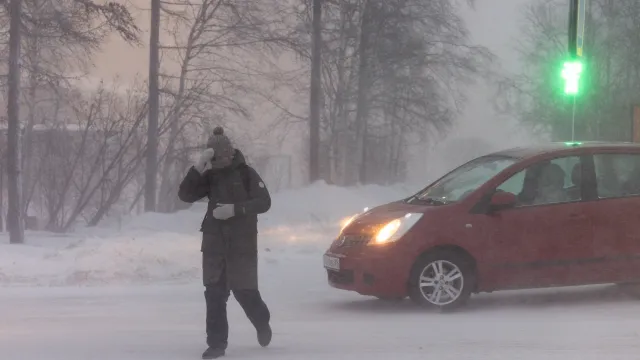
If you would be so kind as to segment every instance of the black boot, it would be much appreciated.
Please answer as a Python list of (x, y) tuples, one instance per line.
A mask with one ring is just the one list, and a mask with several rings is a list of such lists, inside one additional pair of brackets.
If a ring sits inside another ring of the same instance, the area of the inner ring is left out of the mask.
[(257, 334), (258, 342), (262, 347), (267, 347), (270, 343), (272, 339), (272, 331), (271, 327), (267, 323), (266, 327), (257, 330)]
[(202, 359), (216, 359), (224, 356), (225, 354), (225, 349), (221, 348), (208, 347), (202, 355)]
[(264, 348), (270, 344), (272, 337), (272, 330), (269, 324), (270, 320), (270, 313), (268, 308), (262, 299), (260, 293), (257, 289), (247, 289), (245, 290), (235, 290), (234, 295), (244, 310), (248, 318), (254, 326), (257, 331), (257, 336), (259, 344)]

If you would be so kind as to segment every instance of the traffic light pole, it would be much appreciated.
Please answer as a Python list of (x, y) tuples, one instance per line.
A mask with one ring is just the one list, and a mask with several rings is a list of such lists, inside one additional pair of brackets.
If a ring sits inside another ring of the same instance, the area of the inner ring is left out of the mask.
[(571, 141), (574, 142), (575, 140), (575, 124), (576, 106), (576, 96), (574, 93), (573, 97), (572, 116), (572, 126)]
[(565, 83), (565, 94), (573, 96), (572, 110), (571, 141), (575, 141), (575, 136), (576, 100), (580, 87), (580, 77), (583, 70), (583, 61), (584, 31), (586, 15), (586, 2), (589, 0), (569, 0), (569, 18), (568, 45), (569, 61), (565, 62), (562, 73)]

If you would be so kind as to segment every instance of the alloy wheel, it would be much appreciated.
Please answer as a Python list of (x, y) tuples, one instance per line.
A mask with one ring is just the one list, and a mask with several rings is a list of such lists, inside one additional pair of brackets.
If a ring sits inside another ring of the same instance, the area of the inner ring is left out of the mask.
[(425, 300), (434, 305), (438, 306), (442, 306), (450, 304), (457, 300), (463, 292), (464, 286), (464, 277), (460, 268), (455, 264), (446, 260), (436, 260), (428, 264), (424, 268), (420, 275), (419, 282), (419, 288), (421, 293)]

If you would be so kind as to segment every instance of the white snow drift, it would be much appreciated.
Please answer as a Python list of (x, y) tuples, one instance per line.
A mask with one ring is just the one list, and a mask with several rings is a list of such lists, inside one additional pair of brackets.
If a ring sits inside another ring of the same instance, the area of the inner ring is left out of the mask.
[[(5, 234), (0, 243), (0, 285), (42, 285), (46, 286), (176, 282), (191, 282), (200, 279), (200, 236), (199, 229), (206, 204), (196, 204), (190, 209), (174, 214), (147, 214), (127, 219), (118, 230), (111, 224), (101, 227), (83, 229), (76, 233), (64, 236), (45, 233), (27, 233), (27, 245), (9, 245)], [(260, 217), (260, 250), (263, 254), (261, 260), (267, 264), (288, 253), (309, 253), (318, 254), (326, 248), (330, 240), (336, 234), (341, 219), (366, 207), (380, 204), (399, 199), (411, 193), (407, 188), (370, 186), (355, 188), (341, 188), (319, 183), (307, 188), (274, 194), (272, 210)]]

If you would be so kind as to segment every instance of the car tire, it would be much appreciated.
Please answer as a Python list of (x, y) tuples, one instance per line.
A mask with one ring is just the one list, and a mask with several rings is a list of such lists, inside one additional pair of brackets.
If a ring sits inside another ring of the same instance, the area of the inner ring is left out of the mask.
[(435, 250), (424, 255), (417, 260), (412, 269), (409, 282), (409, 297), (417, 304), (424, 307), (434, 307), (443, 312), (451, 311), (466, 305), (476, 285), (476, 274), (472, 259), (464, 253), (450, 250)]

